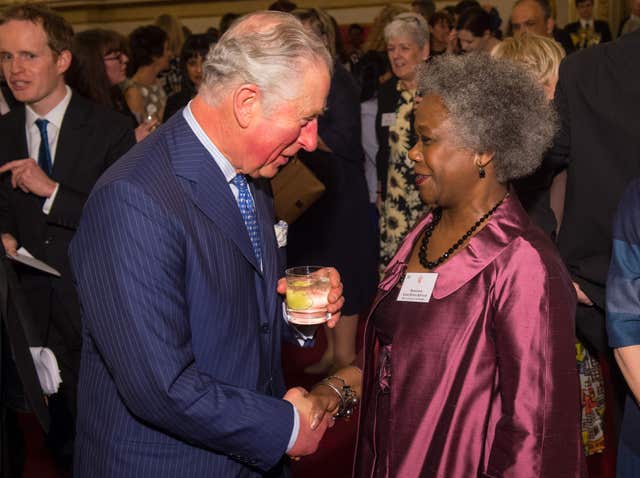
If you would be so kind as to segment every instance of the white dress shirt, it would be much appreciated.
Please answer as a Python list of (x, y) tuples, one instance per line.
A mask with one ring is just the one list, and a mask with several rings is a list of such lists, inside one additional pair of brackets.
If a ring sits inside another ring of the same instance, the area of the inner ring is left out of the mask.
[(579, 19), (581, 27), (581, 28), (586, 29), (594, 29), (594, 23), (592, 19), (588, 20), (585, 20), (581, 18)]
[[(38, 116), (29, 105), (25, 105), (25, 126), (29, 157), (37, 162), (41, 139), (41, 134), (35, 121), (40, 118), (48, 120), (47, 131), (51, 156), (51, 166), (55, 165), (55, 160), (59, 134), (64, 116), (71, 99), (72, 93), (70, 88), (66, 85), (66, 94), (62, 101), (51, 110), (45, 116)], [(45, 201), (42, 209), (45, 214), (49, 214), (59, 188), (59, 184), (57, 184), (53, 194)]]

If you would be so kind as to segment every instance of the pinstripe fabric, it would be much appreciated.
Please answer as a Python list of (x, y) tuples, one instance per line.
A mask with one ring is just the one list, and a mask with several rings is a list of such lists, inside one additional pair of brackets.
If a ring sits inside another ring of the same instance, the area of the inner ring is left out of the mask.
[(285, 392), (279, 360), (283, 320), (277, 314), (279, 299), (275, 292), (277, 278), (282, 272), (273, 230), (273, 213), (269, 198), (259, 183), (251, 185), (261, 232), (264, 272), (259, 269), (238, 206), (223, 176), (179, 113), (148, 139), (135, 147), (101, 178), (85, 208), (81, 223), (70, 250), (83, 310), (83, 345), (80, 378), (75, 473), (77, 477), (210, 477), (260, 476), (277, 464), (286, 448), (293, 424), (292, 406), (278, 398)]

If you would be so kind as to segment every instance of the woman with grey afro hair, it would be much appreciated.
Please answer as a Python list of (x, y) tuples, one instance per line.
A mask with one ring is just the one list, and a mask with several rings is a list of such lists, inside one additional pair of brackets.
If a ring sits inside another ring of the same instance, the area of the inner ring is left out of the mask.
[(540, 164), (543, 154), (550, 146), (557, 124), (555, 112), (545, 99), (544, 93), (531, 73), (513, 62), (493, 60), (483, 53), (434, 60), (418, 73), (418, 87), (423, 96), (434, 95), (439, 96), (449, 113), (449, 120), (455, 130), (459, 146), (478, 152), (489, 152), (494, 154), (494, 165), (499, 182), (505, 182), (531, 174)]
[(418, 79), (424, 95), (414, 114), (417, 142), (409, 151), (421, 200), (432, 208), (409, 233), (388, 266), (366, 323), (361, 362), (341, 369), (312, 389), (310, 396), (317, 407), (342, 416), (355, 400), (362, 401), (354, 476), (397, 476), (405, 478), (468, 477), (581, 477), (584, 463), (580, 432), (579, 386), (575, 361), (574, 319), (576, 298), (570, 277), (551, 239), (530, 220), (508, 182), (535, 169), (553, 134), (555, 122), (540, 85), (518, 65), (474, 54), (438, 57)]

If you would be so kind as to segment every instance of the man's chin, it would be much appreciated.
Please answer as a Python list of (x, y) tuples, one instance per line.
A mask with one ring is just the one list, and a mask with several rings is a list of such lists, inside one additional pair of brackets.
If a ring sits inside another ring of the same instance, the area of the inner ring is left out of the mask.
[(270, 179), (274, 177), (279, 171), (283, 167), (288, 163), (291, 158), (282, 156), (275, 161), (264, 166), (258, 170), (257, 175), (259, 177)]

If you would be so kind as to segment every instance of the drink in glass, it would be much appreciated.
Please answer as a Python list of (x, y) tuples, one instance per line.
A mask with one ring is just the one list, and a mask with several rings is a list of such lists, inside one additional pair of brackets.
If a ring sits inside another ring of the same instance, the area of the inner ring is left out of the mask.
[(313, 266), (303, 266), (286, 269), (287, 290), (286, 295), (286, 308), (288, 319), (299, 331), (306, 335), (312, 335), (318, 325), (328, 321), (331, 315), (327, 310), (328, 298), (330, 287), (328, 271), (327, 267)]

